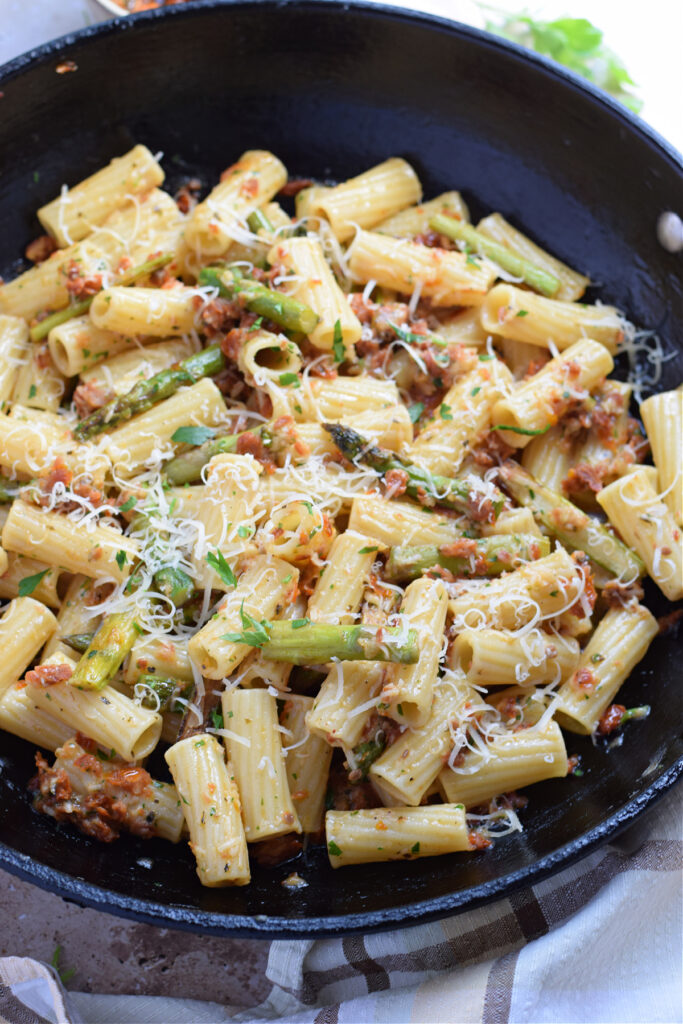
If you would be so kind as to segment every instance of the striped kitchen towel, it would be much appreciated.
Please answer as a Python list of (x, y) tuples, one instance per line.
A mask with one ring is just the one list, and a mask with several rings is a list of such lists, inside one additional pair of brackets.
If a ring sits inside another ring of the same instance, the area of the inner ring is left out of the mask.
[(16, 1024), (206, 1024), (279, 1021), (283, 1024), (468, 1024), (522, 1024), (625, 1024), (630, 1021), (675, 1024), (683, 1020), (681, 970), (683, 962), (682, 786), (677, 788), (636, 828), (573, 867), (499, 902), (438, 922), (387, 933), (331, 939), (272, 941), (265, 976), (271, 988), (267, 999), (248, 1008), (157, 997), (65, 993), (51, 967), (20, 957), (0, 959), (0, 1021)]

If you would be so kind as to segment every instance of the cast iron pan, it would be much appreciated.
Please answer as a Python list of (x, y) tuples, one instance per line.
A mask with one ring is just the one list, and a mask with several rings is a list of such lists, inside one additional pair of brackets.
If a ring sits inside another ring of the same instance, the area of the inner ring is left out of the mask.
[[(440, 20), (373, 6), (265, 2), (176, 6), (83, 31), (17, 59), (0, 72), (0, 211), (0, 272), (17, 271), (16, 257), (39, 231), (34, 211), (67, 183), (77, 181), (138, 141), (163, 152), (170, 188), (192, 171), (210, 181), (246, 147), (271, 148), (294, 173), (342, 179), (392, 155), (403, 155), (418, 169), (427, 197), (449, 187), (463, 190), (475, 216), (494, 208), (602, 285), (600, 297), (623, 308), (639, 324), (657, 328), (670, 347), (680, 346), (683, 317), (679, 258), (662, 251), (655, 238), (656, 217), (681, 201), (683, 175), (679, 156), (624, 109), (570, 75), (486, 34)], [(331, 871), (320, 847), (296, 864), (309, 887), (291, 892), (280, 884), (292, 866), (258, 870), (247, 888), (212, 890), (199, 886), (188, 847), (123, 839), (107, 848), (32, 813), (25, 791), (34, 753), (27, 744), (3, 733), (0, 751), (0, 865), (75, 901), (150, 922), (194, 930), (255, 936), (320, 935), (416, 923), (489, 901), (568, 865), (622, 829), (672, 785), (683, 769), (676, 633), (656, 639), (647, 657), (622, 691), (625, 704), (652, 703), (651, 718), (631, 727), (623, 745), (609, 752), (568, 735), (568, 750), (583, 757), (585, 775), (534, 786), (521, 835), (511, 835), (488, 852)], [(681, 358), (666, 364), (662, 386), (676, 386), (681, 378)], [(78, 71), (59, 75), (54, 70), (64, 59), (76, 62)], [(657, 615), (668, 609), (653, 591), (646, 598)]]

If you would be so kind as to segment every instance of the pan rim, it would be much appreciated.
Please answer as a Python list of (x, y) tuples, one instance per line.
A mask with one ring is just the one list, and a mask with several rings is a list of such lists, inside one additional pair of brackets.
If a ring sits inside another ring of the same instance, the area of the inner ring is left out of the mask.
[[(472, 887), (416, 902), (359, 913), (309, 918), (239, 915), (160, 903), (116, 892), (56, 870), (0, 842), (0, 868), (77, 904), (155, 925), (222, 936), (250, 938), (299, 938), (306, 935), (324, 937), (413, 926), (473, 909), (548, 878), (584, 858), (632, 824), (666, 794), (683, 775), (683, 755), (646, 788), (589, 831), (530, 865)], [(347, 11), (383, 21), (389, 19), (434, 29), (504, 53), (532, 67), (603, 108), (667, 160), (683, 178), (683, 156), (651, 126), (614, 99), (573, 72), (518, 45), (471, 26), (435, 15), (362, 0), (279, 0), (193, 0), (189, 3), (128, 14), (69, 33), (23, 53), (0, 67), (0, 88), (33, 67), (67, 55), (64, 51), (87, 40), (105, 38), (161, 18), (193, 18), (205, 10), (261, 8), (275, 10), (290, 8), (342, 17)]]

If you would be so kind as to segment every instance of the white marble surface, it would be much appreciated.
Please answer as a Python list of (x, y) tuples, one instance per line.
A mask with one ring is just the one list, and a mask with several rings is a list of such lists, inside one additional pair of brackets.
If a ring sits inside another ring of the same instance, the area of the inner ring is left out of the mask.
[[(640, 89), (645, 104), (641, 116), (679, 149), (683, 151), (683, 105), (681, 101), (680, 63), (683, 46), (683, 0), (650, 0), (644, 5), (641, 0), (537, 0), (494, 0), (497, 8), (516, 13), (526, 8), (536, 16), (548, 19), (565, 15), (588, 18), (604, 31), (606, 42), (623, 60)], [(92, 23), (105, 20), (110, 16), (93, 0), (0, 0), (0, 64), (42, 42)], [(427, 11), (481, 26), (486, 18), (482, 8), (472, 0), (393, 0), (399, 5)]]

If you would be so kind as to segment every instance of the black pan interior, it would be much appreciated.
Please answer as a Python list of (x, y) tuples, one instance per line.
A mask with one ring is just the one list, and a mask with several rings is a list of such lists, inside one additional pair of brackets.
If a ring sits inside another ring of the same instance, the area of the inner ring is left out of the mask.
[[(0, 75), (0, 273), (13, 274), (26, 243), (39, 232), (34, 212), (66, 183), (74, 183), (138, 141), (163, 152), (170, 187), (197, 171), (208, 183), (246, 147), (275, 150), (294, 174), (343, 179), (391, 155), (403, 155), (417, 167), (428, 197), (446, 188), (461, 188), (475, 216), (496, 209), (549, 249), (603, 285), (595, 295), (622, 308), (640, 325), (655, 328), (676, 358), (665, 364), (662, 386), (676, 386), (681, 378), (682, 291), (679, 259), (659, 248), (654, 230), (658, 215), (681, 201), (681, 160), (625, 111), (523, 52), (470, 29), (373, 6), (267, 2), (190, 4), (96, 28), (16, 61)], [(332, 871), (322, 850), (311, 850), (296, 867), (309, 886), (292, 892), (279, 884), (292, 866), (257, 870), (249, 888), (202, 890), (187, 848), (125, 840), (105, 848), (32, 813), (24, 792), (33, 761), (29, 745), (2, 734), (0, 773), (0, 863), (72, 898), (159, 923), (212, 931), (278, 935), (385, 927), (472, 906), (568, 863), (624, 824), (668, 787), (681, 770), (680, 713), (680, 643), (672, 632), (655, 641), (646, 659), (622, 691), (625, 704), (652, 703), (651, 718), (632, 727), (623, 745), (608, 752), (569, 735), (568, 752), (582, 754), (586, 774), (536, 786), (523, 817), (525, 832), (500, 841), (489, 852)], [(656, 615), (668, 609), (652, 591), (647, 598)], [(59, 75), (55, 68), (67, 58), (78, 70)]]

